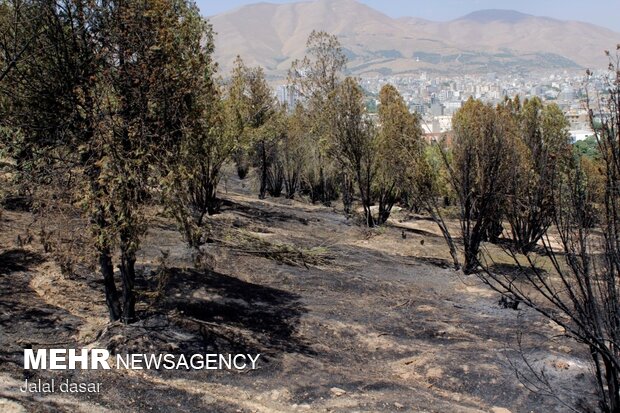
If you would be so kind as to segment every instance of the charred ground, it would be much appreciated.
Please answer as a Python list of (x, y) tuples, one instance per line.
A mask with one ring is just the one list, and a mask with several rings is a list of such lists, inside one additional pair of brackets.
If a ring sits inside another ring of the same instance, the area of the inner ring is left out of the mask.
[[(84, 271), (71, 278), (65, 278), (37, 244), (16, 245), (17, 236), (26, 233), (33, 217), (27, 212), (16, 211), (3, 213), (0, 258), (0, 378), (0, 411), (81, 411), (346, 412), (438, 411), (477, 412), (565, 411), (566, 407), (554, 398), (531, 393), (516, 377), (514, 367), (524, 369), (519, 346), (536, 369), (543, 369), (560, 396), (571, 405), (588, 396), (588, 358), (562, 331), (527, 308), (516, 311), (498, 306), (499, 297), (481, 284), (475, 276), (465, 277), (447, 267), (449, 255), (432, 223), (400, 216), (382, 230), (364, 230), (330, 208), (279, 199), (255, 200), (243, 184), (231, 178), (220, 214), (213, 217), (213, 232), (206, 249), (212, 259), (212, 270), (193, 270), (191, 254), (169, 220), (157, 218), (138, 257), (140, 302), (138, 322), (130, 326), (107, 323), (102, 284), (96, 273)], [(49, 372), (32, 373), (22, 370), (22, 348), (55, 347), (106, 347), (115, 352), (167, 352), (182, 353), (223, 352), (261, 353), (258, 370), (241, 372), (183, 371), (82, 371), (57, 373), (74, 381), (101, 381), (102, 393), (92, 395), (25, 395), (18, 390), (25, 378), (52, 378)], [(271, 254), (262, 254), (249, 246), (272, 247)], [(509, 264), (498, 264), (497, 271), (515, 271)], [(163, 288), (161, 282), (162, 264), (167, 272)]]

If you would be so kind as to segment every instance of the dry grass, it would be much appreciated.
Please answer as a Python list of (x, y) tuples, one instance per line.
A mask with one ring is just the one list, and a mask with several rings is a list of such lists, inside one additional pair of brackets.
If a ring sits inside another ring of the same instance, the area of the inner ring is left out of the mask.
[(279, 242), (272, 242), (243, 230), (228, 231), (221, 239), (216, 239), (217, 242), (233, 250), (246, 254), (263, 257), (283, 264), (287, 264), (293, 266), (301, 266), (309, 268), (309, 266), (320, 267), (326, 266), (332, 263), (334, 258), (329, 252), (327, 248), (323, 246), (308, 248), (300, 247), (290, 244)]

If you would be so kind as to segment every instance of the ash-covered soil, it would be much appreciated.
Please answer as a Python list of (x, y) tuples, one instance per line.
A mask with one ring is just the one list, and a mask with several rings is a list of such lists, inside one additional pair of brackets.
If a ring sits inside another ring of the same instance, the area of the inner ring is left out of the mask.
[[(528, 309), (511, 310), (498, 305), (499, 297), (473, 276), (465, 277), (449, 268), (449, 254), (432, 223), (422, 219), (402, 220), (407, 214), (397, 214), (389, 227), (368, 231), (331, 209), (283, 199), (257, 200), (243, 183), (231, 178), (221, 196), (225, 200), (221, 213), (213, 218), (213, 237), (205, 248), (212, 259), (213, 270), (194, 271), (191, 256), (172, 222), (160, 217), (153, 222), (138, 258), (139, 322), (129, 326), (107, 323), (102, 284), (97, 273), (85, 271), (67, 278), (35, 242), (19, 246), (16, 236), (27, 233), (32, 216), (24, 212), (3, 212), (0, 242), (0, 412), (146, 412), (504, 412), (562, 412), (582, 401), (591, 402), (590, 366), (586, 354), (558, 328)], [(195, 371), (111, 370), (35, 372), (23, 370), (23, 348), (105, 347), (117, 353), (261, 353), (257, 371)], [(20, 393), (19, 388), (25, 380), (70, 378), (73, 382), (101, 382), (101, 393), (71, 394)], [(558, 399), (531, 392), (526, 362), (537, 371), (543, 370)], [(294, 254), (290, 263), (261, 253), (260, 245), (285, 245)], [(158, 290), (162, 258), (168, 268), (166, 288)], [(256, 251), (237, 241), (241, 239), (260, 240)], [(525, 380), (518, 380), (515, 370), (526, 374)]]

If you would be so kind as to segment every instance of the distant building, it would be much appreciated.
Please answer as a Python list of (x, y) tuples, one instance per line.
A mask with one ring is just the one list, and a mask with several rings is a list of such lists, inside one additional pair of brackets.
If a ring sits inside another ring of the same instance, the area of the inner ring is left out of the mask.
[(295, 88), (291, 85), (280, 85), (277, 89), (277, 98), (280, 104), (286, 105), (290, 110), (294, 109), (299, 99), (299, 95)]
[(576, 96), (576, 93), (573, 87), (569, 86), (565, 86), (562, 90), (559, 95), (559, 99), (565, 101), (569, 102), (575, 100)]
[(432, 122), (432, 133), (437, 133), (441, 134), (452, 130), (452, 116), (434, 116)]
[(448, 115), (450, 116), (452, 115), (462, 107), (462, 102), (460, 101), (450, 101), (444, 103), (444, 116)]
[(409, 106), (409, 110), (414, 113), (416, 113), (420, 115), (424, 115), (426, 112), (426, 107), (424, 104), (420, 103), (411, 103)]
[(564, 113), (566, 118), (568, 121), (571, 129), (575, 130), (584, 129), (590, 129), (588, 112), (584, 109), (579, 110), (569, 110)]
[(581, 130), (570, 130), (569, 132), (572, 142), (574, 143), (578, 141), (584, 140), (592, 136), (594, 136), (594, 132), (592, 130), (588, 129), (585, 129)]
[(437, 103), (432, 103), (430, 107), (430, 114), (433, 116), (443, 116), (444, 114), (444, 107), (442, 103), (436, 102)]

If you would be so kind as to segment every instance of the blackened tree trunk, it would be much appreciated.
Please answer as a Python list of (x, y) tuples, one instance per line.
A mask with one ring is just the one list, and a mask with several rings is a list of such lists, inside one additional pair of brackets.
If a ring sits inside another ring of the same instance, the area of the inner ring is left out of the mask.
[(104, 287), (106, 300), (106, 304), (108, 308), (110, 321), (118, 321), (121, 317), (121, 309), (118, 294), (114, 280), (113, 268), (111, 256), (109, 249), (105, 248), (99, 252), (99, 263), (104, 282)]
[(264, 141), (260, 143), (260, 172), (261, 176), (260, 180), (259, 199), (265, 199), (266, 195), (267, 188), (268, 174), (268, 166), (269, 168), (267, 157), (265, 142)]
[(326, 193), (326, 186), (324, 170), (322, 162), (323, 162), (322, 157), (319, 153), (319, 160), (320, 164), (319, 169), (319, 181), (320, 179), (319, 186), (319, 195), (320, 199), (323, 204), (326, 204), (327, 200)]
[(609, 413), (616, 413), (620, 412), (620, 392), (619, 379), (618, 374), (620, 370), (618, 366), (614, 364), (614, 360), (608, 357), (603, 357), (603, 362), (605, 369), (605, 374), (607, 391), (607, 395), (609, 398)]
[[(114, 270), (111, 251), (108, 243), (106, 233), (109, 228), (109, 222), (106, 220), (104, 208), (100, 205), (97, 211), (97, 216), (95, 221), (99, 240), (97, 246), (99, 257), (99, 264), (104, 283), (104, 288), (106, 300), (106, 304), (108, 308), (110, 321), (116, 321), (121, 318), (122, 312), (118, 294), (114, 278)], [(97, 182), (92, 183), (93, 188), (99, 190)]]
[(394, 194), (395, 183), (392, 183), (389, 187), (381, 191), (379, 198), (379, 209), (377, 219), (377, 224), (380, 225), (384, 224), (389, 218), (392, 209), (396, 201), (396, 197)]
[(365, 225), (369, 228), (375, 227), (375, 221), (372, 212), (371, 208), (372, 202), (370, 191), (370, 186), (369, 173), (365, 173), (367, 179), (363, 180), (362, 175), (360, 170), (358, 168), (358, 179), (357, 177), (364, 213)]
[(123, 304), (123, 311), (122, 320), (126, 325), (135, 321), (135, 295), (134, 291), (135, 279), (135, 268), (136, 256), (130, 244), (130, 237), (125, 233), (121, 233), (121, 262), (120, 269), (122, 282)]
[(380, 225), (386, 223), (389, 218), (390, 214), (391, 216), (391, 211), (393, 207), (393, 203), (384, 203), (382, 200), (379, 204), (379, 209), (377, 219), (377, 224)]
[(238, 177), (242, 180), (246, 177), (250, 167), (250, 164), (248, 160), (248, 155), (244, 149), (237, 149), (233, 154), (233, 160), (235, 164)]
[(352, 212), (353, 196), (354, 189), (353, 182), (348, 173), (344, 172), (342, 176), (342, 198), (344, 213), (348, 219)]
[(472, 239), (465, 243), (464, 250), (464, 255), (465, 259), (464, 266), (463, 270), (465, 274), (472, 274), (476, 272), (478, 265), (478, 255), (480, 243)]
[(284, 176), (284, 172), (281, 164), (278, 160), (270, 164), (272, 165), (268, 169), (268, 180), (267, 191), (271, 197), (280, 197), (283, 189), (285, 180)]
[(300, 173), (298, 169), (292, 172), (285, 174), (284, 185), (285, 185), (286, 197), (288, 199), (293, 199), (299, 187)]
[[(217, 190), (218, 178), (211, 178), (206, 185), (207, 201), (207, 211), (209, 215), (213, 215), (219, 212), (220, 204), (217, 198)], [(204, 217), (203, 215), (197, 224), (202, 225)]]
[(462, 209), (464, 218), (461, 223), (463, 237), (464, 251), (464, 265), (463, 270), (465, 274), (471, 274), (476, 272), (479, 265), (479, 259), (480, 247), (489, 226), (489, 221), (487, 218), (489, 208), (486, 208), (486, 205), (490, 205), (487, 198), (481, 202), (485, 205), (480, 210), (475, 212), (471, 197), (467, 197)]

